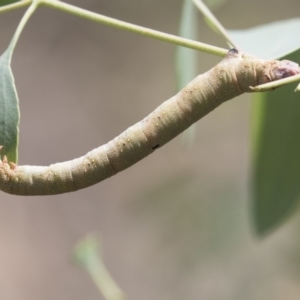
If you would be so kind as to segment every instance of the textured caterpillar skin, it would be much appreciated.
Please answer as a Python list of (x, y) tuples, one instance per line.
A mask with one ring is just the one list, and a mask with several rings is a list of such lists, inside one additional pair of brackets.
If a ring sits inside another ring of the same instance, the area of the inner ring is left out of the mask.
[(131, 166), (171, 140), (194, 123), (224, 102), (246, 92), (251, 92), (251, 87), (264, 83), (295, 75), (300, 73), (300, 69), (297, 64), (289, 61), (279, 61), (275, 60), (267, 61), (255, 58), (233, 48), (220, 63), (207, 72), (197, 77), (192, 81), (176, 95), (163, 103), (144, 119), (126, 130), (113, 140), (102, 146), (91, 151), (79, 158), (69, 161), (48, 166), (17, 166), (10, 163), (4, 157), (0, 163), (0, 189), (5, 192), (18, 195), (48, 195), (59, 194), (78, 190), (95, 184)]

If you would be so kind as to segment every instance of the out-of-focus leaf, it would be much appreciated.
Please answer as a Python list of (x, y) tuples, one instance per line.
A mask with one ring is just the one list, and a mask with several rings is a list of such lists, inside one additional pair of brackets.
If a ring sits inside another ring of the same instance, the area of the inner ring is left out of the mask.
[[(183, 87), (197, 75), (197, 51), (184, 47), (178, 46), (176, 56), (176, 64), (177, 76), (178, 90), (182, 89)], [(179, 36), (195, 40), (197, 40), (198, 31), (197, 20), (197, 11), (194, 6), (191, 0), (184, 0), (180, 25), (179, 32)]]
[(267, 24), (243, 30), (229, 30), (228, 32), (233, 39), (240, 46), (242, 50), (261, 58), (268, 59), (281, 58), (295, 51), (300, 48), (300, 41), (297, 37), (300, 30), (300, 18), (295, 19), (290, 19)]
[[(197, 51), (183, 47), (177, 47), (176, 60), (176, 68), (177, 82), (178, 90), (182, 89), (183, 87), (197, 75)], [(191, 0), (184, 0), (180, 25), (179, 32), (179, 36), (195, 40), (197, 40), (198, 31), (197, 20), (197, 11), (194, 6)], [(193, 143), (194, 140), (195, 130), (194, 126), (191, 126), (183, 135), (184, 146), (187, 146)]]
[(3, 6), (17, 2), (19, 2), (19, 0), (0, 0), (0, 7)]
[[(254, 94), (254, 99), (253, 137), (254, 149), (253, 196), (252, 200), (253, 214), (253, 218), (256, 230), (259, 235), (262, 235), (273, 229), (287, 219), (296, 207), (298, 203), (300, 194), (300, 93), (294, 93), (294, 86), (288, 85), (272, 92), (258, 94)], [(294, 61), (300, 61), (300, 51), (285, 57)]]
[(13, 50), (10, 46), (7, 51), (4, 52), (0, 58), (0, 145), (4, 147), (4, 151), (9, 161), (13, 162), (17, 162), (18, 158), (18, 154), (17, 150), (18, 146), (19, 126), (19, 120), (20, 116), (19, 107), (19, 103), (17, 93), (15, 86), (14, 79), (11, 69), (10, 64), (10, 55)]
[(232, 48), (238, 48), (237, 44), (234, 41), (230, 36), (224, 27), (214, 15), (211, 10), (207, 7), (203, 1), (204, 0), (192, 0), (195, 5), (203, 15), (204, 19), (208, 26), (209, 27), (215, 32), (219, 34), (224, 37), (231, 49)]
[(213, 10), (214, 9), (216, 9), (220, 7), (225, 4), (225, 3), (229, 1), (230, 0), (204, 0), (204, 1), (208, 7)]
[(213, 31), (218, 34), (220, 34), (220, 32), (218, 28), (216, 26), (209, 18), (205, 17), (204, 16), (204, 20), (208, 27)]
[(101, 293), (106, 300), (124, 300), (125, 298), (121, 290), (114, 281), (106, 268), (102, 257), (100, 251), (100, 243), (94, 235), (90, 235), (78, 242), (74, 249), (74, 261), (86, 270), (92, 278)]

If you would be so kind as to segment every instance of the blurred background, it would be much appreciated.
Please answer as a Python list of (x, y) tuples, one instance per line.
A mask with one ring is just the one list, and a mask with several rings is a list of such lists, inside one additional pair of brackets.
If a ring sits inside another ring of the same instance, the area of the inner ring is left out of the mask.
[[(77, 241), (93, 231), (101, 238), (106, 265), (128, 299), (197, 299), (222, 300), (299, 299), (300, 287), (300, 242), (299, 238), (300, 218), (299, 213), (269, 236), (259, 240), (254, 234), (250, 212), (250, 111), (250, 98), (246, 95), (224, 104), (197, 124), (195, 143), (190, 149), (183, 148), (180, 136), (133, 167), (93, 187), (74, 193), (48, 197), (18, 197), (0, 193), (0, 299), (21, 300), (103, 299), (85, 271), (72, 264), (71, 253)], [(17, 46), (13, 59), (13, 68), (21, 106), (21, 124), (19, 164), (46, 165), (75, 158), (98, 146), (107, 142), (131, 125), (142, 119), (162, 102), (176, 93), (175, 69), (174, 65), (176, 46), (111, 28), (46, 8), (41, 6), (29, 22)], [(75, 0), (70, 3), (108, 16), (177, 35), (183, 1), (133, 0)], [(263, 1), (229, 0), (214, 12), (226, 28), (239, 29), (287, 18), (298, 17), (300, 2), (296, 0), (275, 0)], [(24, 11), (24, 9), (0, 15), (0, 52), (5, 50)], [(226, 48), (223, 40), (208, 29), (199, 13), (200, 41)], [(221, 59), (199, 52), (199, 73), (205, 72)]]

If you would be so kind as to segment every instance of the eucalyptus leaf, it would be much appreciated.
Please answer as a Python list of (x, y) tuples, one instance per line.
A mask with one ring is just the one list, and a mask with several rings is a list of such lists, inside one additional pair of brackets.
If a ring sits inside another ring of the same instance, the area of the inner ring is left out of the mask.
[(26, 24), (38, 6), (38, 2), (32, 2), (20, 22), (6, 51), (0, 57), (0, 146), (4, 147), (2, 154), (6, 155), (9, 162), (17, 163), (18, 159), (19, 128), (20, 118), (19, 102), (15, 85), (13, 74), (11, 68), (11, 62), (14, 49), (19, 38)]
[[(197, 75), (197, 51), (183, 47), (178, 46), (176, 54), (176, 61), (177, 89), (180, 90), (190, 81)], [(180, 36), (194, 40), (197, 40), (198, 33), (197, 18), (197, 10), (193, 4), (192, 0), (184, 0), (182, 9), (181, 22), (180, 21), (179, 36)], [(195, 131), (195, 127), (193, 124), (188, 130), (183, 133), (183, 144), (187, 146), (191, 145), (194, 141)]]
[[(182, 89), (183, 87), (197, 75), (197, 58), (198, 52), (194, 50), (184, 47), (178, 46), (176, 54), (176, 65), (178, 90)], [(197, 39), (198, 32), (197, 19), (197, 11), (192, 1), (190, 0), (184, 0), (180, 25), (179, 32), (179, 36), (195, 40)]]
[(0, 145), (4, 147), (4, 151), (9, 161), (17, 163), (18, 157), (17, 150), (18, 146), (19, 126), (20, 113), (19, 110), (19, 103), (16, 89), (13, 75), (11, 69), (10, 64), (11, 48), (9, 47), (7, 51), (3, 53), (0, 59)]
[[(300, 191), (300, 100), (300, 93), (294, 93), (294, 86), (288, 85), (272, 92), (264, 93), (254, 93), (254, 100), (253, 136), (254, 152), (253, 191), (252, 206), (253, 218), (255, 227), (258, 234), (262, 235), (273, 229), (281, 224), (295, 211), (299, 201)], [(294, 61), (300, 61), (300, 50), (285, 58)]]
[(243, 30), (228, 30), (229, 35), (233, 38), (243, 51), (247, 52), (264, 59), (275, 59), (283, 57), (299, 49), (300, 47), (300, 41), (297, 37), (300, 30), (300, 18), (295, 18), (271, 23)]
[(204, 16), (204, 20), (208, 27), (213, 31), (218, 34), (220, 34), (219, 28), (217, 27), (216, 27), (215, 23), (212, 22), (209, 18), (205, 17)]
[(19, 0), (1, 0), (0, 3), (0, 7), (3, 6), (17, 2), (19, 2)]
[(230, 0), (204, 0), (204, 1), (207, 5), (209, 8), (213, 10), (218, 8), (222, 6), (227, 2)]
[(109, 300), (124, 300), (125, 298), (122, 291), (115, 282), (109, 273), (104, 263), (100, 250), (101, 250), (100, 243), (94, 235), (90, 235), (78, 242), (74, 249), (74, 255), (73, 255), (75, 263), (82, 267), (87, 271), (94, 281), (99, 290), (103, 294), (104, 299)]

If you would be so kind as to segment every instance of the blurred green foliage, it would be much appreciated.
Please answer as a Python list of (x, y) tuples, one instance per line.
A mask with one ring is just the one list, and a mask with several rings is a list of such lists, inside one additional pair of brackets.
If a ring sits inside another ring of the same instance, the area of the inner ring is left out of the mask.
[(19, 2), (19, 0), (1, 0), (0, 2), (0, 6), (3, 6), (17, 2)]
[[(274, 228), (284, 221), (295, 208), (298, 203), (300, 188), (299, 180), (300, 176), (300, 160), (299, 156), (300, 150), (300, 94), (294, 92), (292, 86), (288, 85), (271, 92), (266, 93), (254, 94), (254, 118), (252, 119), (254, 131), (253, 138), (254, 157), (253, 162), (253, 200), (252, 204), (254, 221), (257, 232), (261, 235)], [(294, 61), (300, 61), (300, 50), (284, 58)]]

